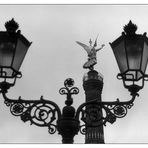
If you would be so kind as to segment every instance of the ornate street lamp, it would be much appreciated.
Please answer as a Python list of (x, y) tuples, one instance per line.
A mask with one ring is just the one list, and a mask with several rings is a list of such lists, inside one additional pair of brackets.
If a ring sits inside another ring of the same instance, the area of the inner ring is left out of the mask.
[[(148, 75), (145, 74), (147, 64), (148, 60), (148, 39), (145, 32), (143, 35), (135, 33), (137, 29), (137, 26), (130, 21), (127, 25), (124, 26), (124, 31), (121, 36), (112, 43), (110, 43), (111, 46), (113, 50), (115, 56), (121, 73), (120, 72), (117, 76), (118, 79), (122, 79), (124, 84), (125, 88), (132, 89), (137, 89), (137, 91), (143, 88), (144, 84), (144, 80), (148, 80)], [(142, 84), (140, 85), (136, 85), (136, 82), (140, 81), (138, 80), (142, 80)]]
[[(72, 106), (73, 102), (72, 94), (73, 95), (79, 94), (79, 90), (77, 87), (73, 87), (74, 83), (73, 79), (69, 78), (65, 80), (64, 85), (58, 92), (62, 95), (66, 95), (65, 107), (61, 111), (57, 104), (51, 101), (45, 99), (41, 96), (40, 100), (23, 100), (20, 96), (17, 100), (15, 99), (11, 99), (7, 97), (7, 93), (9, 88), (15, 85), (16, 78), (22, 77), (19, 71), (21, 65), (28, 49), (31, 44), (20, 32), (18, 29), (18, 24), (13, 20), (6, 22), (5, 26), (7, 30), (4, 32), (0, 32), (0, 77), (3, 81), (0, 82), (0, 91), (3, 96), (6, 105), (10, 108), (10, 112), (15, 116), (20, 116), (21, 120), (25, 122), (30, 121), (30, 123), (41, 127), (48, 127), (49, 134), (53, 134), (57, 131), (62, 137), (62, 143), (73, 143), (73, 139), (76, 134), (80, 133), (86, 135), (87, 143), (103, 136), (95, 131), (101, 126), (106, 125), (106, 122), (113, 123), (115, 122), (117, 118), (122, 118), (127, 114), (127, 110), (131, 108), (139, 90), (143, 88), (144, 82), (148, 77), (145, 73), (148, 59), (148, 39), (145, 34), (141, 35), (135, 33), (137, 26), (130, 21), (129, 24), (124, 27), (124, 33), (116, 40), (112, 43), (110, 43), (114, 53), (121, 73), (117, 77), (123, 80), (124, 85), (131, 93), (132, 98), (128, 101), (122, 102), (118, 100), (111, 102), (103, 102), (101, 99), (101, 95), (103, 87), (103, 77), (98, 72), (94, 70), (94, 66), (97, 62), (96, 53), (105, 46), (97, 49), (94, 48), (97, 46), (97, 40), (92, 47), (92, 41), (90, 41), (90, 47), (80, 42), (76, 42), (87, 51), (88, 55), (88, 61), (84, 64), (83, 68), (89, 69), (89, 70), (83, 79), (83, 86), (85, 91), (86, 97), (86, 102), (82, 104), (76, 109)], [(9, 79), (14, 79), (13, 83), (8, 82)], [(142, 79), (142, 86), (138, 83)]]
[(7, 31), (1, 31), (0, 34), (0, 77), (3, 78), (16, 78), (21, 76), (21, 74), (19, 71), (19, 69), (21, 65), (29, 47), (31, 44), (21, 33), (20, 35), (20, 30), (17, 31), (18, 27), (19, 27), (18, 23), (15, 22), (13, 18), (12, 20), (5, 23), (5, 26)]

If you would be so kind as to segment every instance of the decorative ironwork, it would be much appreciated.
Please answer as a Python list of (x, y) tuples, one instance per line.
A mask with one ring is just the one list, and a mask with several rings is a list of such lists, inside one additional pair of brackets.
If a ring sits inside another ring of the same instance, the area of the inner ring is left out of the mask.
[(5, 99), (4, 103), (9, 107), (10, 107), (10, 111), (12, 115), (16, 116), (20, 116), (21, 120), (24, 122), (30, 121), (30, 123), (35, 125), (43, 127), (47, 126), (49, 130), (48, 130), (50, 134), (54, 134), (56, 131), (56, 120), (61, 118), (61, 112), (59, 108), (54, 102), (47, 100), (44, 99), (42, 95), (40, 99), (40, 100), (22, 100), (20, 96), (18, 100), (13, 100), (8, 98), (5, 93), (2, 93)]
[[(15, 82), (14, 84), (7, 83), (9, 82), (3, 81), (5, 82), (1, 82), (0, 85), (1, 92), (5, 100), (4, 102), (6, 105), (6, 106), (10, 107), (10, 111), (12, 115), (16, 116), (20, 116), (21, 120), (24, 122), (30, 121), (30, 123), (35, 125), (43, 127), (47, 126), (49, 130), (48, 130), (50, 134), (54, 134), (58, 128), (57, 125), (56, 121), (58, 120), (60, 123), (61, 118), (63, 118), (64, 117), (66, 112), (64, 112), (63, 111), (63, 115), (61, 115), (61, 111), (56, 103), (52, 102), (53, 101), (45, 100), (42, 95), (40, 99), (41, 100), (27, 100), (21, 99), (21, 97), (18, 98), (18, 100), (13, 99), (9, 99), (6, 95), (7, 92), (10, 87), (14, 86)], [(69, 107), (73, 102), (73, 100), (71, 96), (74, 94), (78, 94), (79, 93), (79, 89), (76, 87), (72, 87), (74, 84), (74, 80), (70, 78), (69, 78), (65, 80), (64, 85), (66, 87), (62, 87), (59, 91), (60, 94), (63, 95), (67, 95), (67, 100), (65, 101), (66, 107), (64, 107), (66, 111), (68, 106), (68, 116), (70, 114), (69, 109), (71, 109), (72, 107), (69, 108), (68, 105)], [(74, 117), (74, 113), (73, 115), (72, 119)]]
[(66, 87), (62, 87), (59, 91), (60, 94), (62, 95), (66, 95), (67, 97), (67, 101), (66, 99), (65, 104), (69, 106), (72, 105), (73, 101), (72, 97), (70, 96), (75, 95), (79, 93), (79, 89), (76, 87), (72, 87), (74, 84), (74, 80), (71, 78), (69, 78), (65, 80), (64, 85)]
[[(20, 96), (18, 100), (10, 99), (6, 96), (6, 94), (8, 89), (13, 86), (12, 84), (5, 82), (1, 82), (0, 85), (1, 92), (5, 100), (5, 103), (10, 109), (11, 114), (15, 116), (20, 116), (21, 120), (24, 122), (30, 121), (30, 123), (41, 127), (48, 127), (48, 133), (53, 134), (57, 131), (63, 138), (63, 143), (73, 143), (73, 137), (79, 132), (84, 135), (85, 135), (86, 131), (86, 127), (98, 127), (102, 125), (106, 126), (107, 121), (108, 122), (112, 124), (116, 121), (117, 118), (122, 118), (126, 116), (128, 109), (130, 109), (133, 105), (136, 96), (138, 96), (137, 89), (132, 89), (134, 88), (129, 89), (133, 98), (130, 101), (120, 102), (118, 98), (117, 101), (111, 102), (98, 102), (98, 100), (97, 99), (86, 103), (81, 104), (75, 112), (75, 108), (71, 106), (73, 102), (73, 100), (72, 95), (77, 94), (79, 93), (79, 89), (77, 87), (73, 87), (74, 83), (73, 79), (69, 78), (65, 80), (64, 85), (66, 87), (62, 87), (59, 91), (60, 95), (67, 95), (65, 103), (67, 105), (63, 108), (63, 112), (61, 114), (61, 111), (57, 104), (51, 101), (47, 100), (45, 100), (42, 95), (40, 99), (40, 100), (22, 100)], [(65, 129), (66, 127), (69, 132), (69, 133), (63, 129)]]
[(76, 114), (76, 118), (77, 120), (81, 120), (82, 122), (80, 126), (80, 132), (81, 134), (85, 134), (86, 130), (86, 126), (89, 127), (98, 127), (102, 125), (106, 126), (107, 121), (108, 122), (112, 124), (116, 121), (117, 118), (122, 118), (126, 116), (128, 109), (131, 109), (132, 106), (136, 96), (139, 94), (135, 93), (130, 101), (120, 102), (118, 98), (117, 101), (111, 102), (98, 102), (97, 99), (86, 103), (81, 104), (77, 110)]
[(57, 121), (57, 128), (60, 135), (62, 135), (62, 142), (65, 143), (73, 143), (73, 139), (76, 134), (78, 134), (79, 130), (79, 120), (75, 119), (75, 108), (72, 106), (71, 105), (73, 104), (73, 100), (72, 95), (77, 94), (79, 93), (79, 89), (77, 87), (73, 87), (74, 83), (74, 80), (70, 78), (69, 78), (65, 80), (64, 85), (66, 87), (62, 87), (59, 91), (60, 94), (62, 95), (66, 95), (67, 97), (65, 102), (66, 106), (64, 107), (63, 107), (62, 111), (62, 115), (61, 119)]

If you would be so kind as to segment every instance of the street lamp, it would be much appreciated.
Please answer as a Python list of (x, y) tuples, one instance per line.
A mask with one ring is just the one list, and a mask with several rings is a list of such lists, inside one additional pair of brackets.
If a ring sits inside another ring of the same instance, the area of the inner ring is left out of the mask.
[(7, 31), (1, 31), (0, 34), (0, 77), (3, 78), (15, 78), (19, 76), (21, 76), (21, 74), (19, 71), (19, 69), (21, 65), (29, 47), (31, 44), (24, 36), (20, 34), (20, 30), (19, 29), (16, 33), (17, 28), (18, 30), (19, 25), (12, 19), (12, 20), (5, 23), (5, 28), (6, 26)]
[[(135, 33), (137, 26), (130, 21), (129, 24), (124, 27), (124, 31), (120, 37), (112, 43), (110, 43), (114, 53), (121, 73), (117, 75), (117, 79), (122, 79), (124, 85), (131, 93), (132, 98), (128, 101), (121, 102), (118, 98), (116, 101), (108, 102), (104, 102), (99, 98), (101, 95), (103, 87), (103, 78), (98, 72), (94, 70), (94, 66), (97, 62), (96, 55), (97, 50), (95, 48), (97, 44), (95, 43), (93, 47), (91, 41), (89, 46), (87, 46), (82, 43), (78, 42), (77, 43), (86, 49), (89, 57), (87, 62), (85, 64), (84, 68), (88, 68), (89, 70), (83, 79), (83, 85), (85, 92), (86, 96), (86, 100), (90, 98), (92, 99), (81, 104), (76, 110), (72, 105), (73, 101), (72, 95), (75, 95), (79, 93), (79, 89), (76, 87), (74, 87), (74, 80), (70, 78), (65, 80), (64, 85), (58, 92), (62, 95), (66, 95), (65, 105), (61, 111), (58, 105), (52, 101), (44, 99), (42, 95), (40, 100), (23, 100), (20, 96), (17, 100), (8, 98), (6, 94), (7, 94), (9, 88), (15, 85), (16, 79), (21, 77), (21, 72), (19, 72), (20, 67), (28, 49), (31, 44), (23, 35), (22, 36), (19, 29), (17, 32), (18, 24), (13, 19), (5, 23), (6, 31), (4, 32), (0, 32), (0, 77), (2, 80), (0, 83), (0, 91), (3, 96), (6, 105), (10, 108), (10, 112), (15, 116), (20, 116), (21, 120), (25, 122), (30, 121), (30, 123), (42, 127), (48, 127), (49, 134), (53, 134), (57, 131), (62, 137), (62, 143), (73, 143), (74, 136), (79, 133), (86, 135), (88, 139), (98, 138), (100, 136), (95, 130), (94, 133), (96, 134), (90, 134), (91, 128), (93, 128), (101, 126), (106, 125), (106, 122), (113, 123), (115, 122), (117, 118), (123, 118), (127, 114), (127, 110), (131, 108), (139, 90), (143, 88), (144, 82), (148, 77), (145, 73), (148, 59), (148, 39), (145, 34), (141, 35)], [(9, 81), (10, 79), (15, 79), (11, 84)], [(140, 80), (142, 80), (142, 85), (138, 85)], [(103, 48), (104, 44), (99, 50)]]
[[(147, 64), (148, 60), (148, 37), (147, 39), (146, 34), (145, 32), (142, 36), (141, 34), (136, 34), (137, 26), (130, 21), (127, 25), (124, 26), (124, 31), (121, 36), (112, 43), (110, 43), (111, 46), (113, 50), (115, 56), (121, 73), (120, 72), (117, 76), (118, 79), (122, 79), (124, 84), (125, 88), (132, 89), (137, 89), (137, 91), (143, 88), (144, 84), (144, 80), (148, 80), (148, 75), (145, 74)], [(142, 84), (140, 85), (136, 85), (136, 81), (137, 83), (140, 79), (142, 82)]]

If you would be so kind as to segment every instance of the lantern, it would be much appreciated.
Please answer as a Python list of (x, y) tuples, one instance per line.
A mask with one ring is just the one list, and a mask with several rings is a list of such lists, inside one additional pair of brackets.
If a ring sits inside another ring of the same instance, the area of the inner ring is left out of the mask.
[(21, 76), (21, 74), (19, 71), (20, 68), (24, 58), (30, 45), (31, 45), (31, 41), (30, 43), (20, 32), (20, 30), (17, 31), (18, 27), (19, 27), (18, 23), (15, 22), (14, 19), (11, 20), (5, 23), (5, 26), (7, 31), (1, 31), (0, 34), (0, 77), (3, 78), (13, 78)]
[(142, 79), (143, 81), (147, 79), (148, 77), (145, 73), (147, 65), (148, 59), (148, 39), (145, 32), (143, 35), (135, 33), (137, 29), (137, 26), (130, 21), (127, 25), (124, 26), (124, 31), (120, 37), (110, 44), (111, 46), (116, 59), (120, 70), (120, 74), (118, 74), (118, 78), (119, 78), (123, 79), (124, 83), (124, 85), (126, 81), (130, 81), (133, 82), (132, 86), (136, 82)]

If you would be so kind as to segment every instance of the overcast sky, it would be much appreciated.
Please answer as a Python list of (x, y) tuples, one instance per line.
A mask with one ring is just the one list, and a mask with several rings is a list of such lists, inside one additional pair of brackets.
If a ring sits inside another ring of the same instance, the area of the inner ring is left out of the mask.
[[(97, 35), (99, 34), (98, 41), (98, 48), (101, 44), (105, 44), (105, 47), (98, 53), (98, 63), (95, 67), (95, 69), (104, 75), (104, 86), (102, 96), (102, 101), (114, 101), (118, 98), (123, 101), (131, 99), (129, 92), (123, 87), (122, 81), (117, 80), (116, 76), (119, 71), (117, 64), (109, 43), (113, 41), (120, 36), (123, 30), (123, 26), (131, 20), (139, 27), (137, 32), (142, 34), (148, 31), (148, 5), (0, 5), (0, 29), (1, 31), (5, 30), (4, 25), (5, 22), (13, 18), (19, 23), (22, 34), (29, 40), (33, 42), (29, 49), (22, 66), (20, 70), (24, 76), (20, 79), (18, 79), (16, 85), (9, 92), (9, 96), (16, 99), (20, 96), (24, 99), (39, 99), (42, 94), (45, 98), (56, 102), (61, 108), (64, 106), (65, 96), (61, 96), (58, 92), (63, 85), (64, 79), (71, 77), (75, 80), (75, 85), (80, 89), (80, 93), (76, 96), (74, 96), (74, 105), (76, 108), (85, 101), (84, 91), (82, 85), (82, 77), (88, 71), (82, 68), (82, 67), (87, 58), (87, 53), (74, 41), (79, 41), (88, 44), (90, 38), (94, 41)], [(136, 99), (133, 107), (128, 112), (127, 116), (121, 119), (119, 119), (112, 125), (108, 123), (104, 129), (105, 139), (105, 143), (148, 143), (148, 115), (148, 102), (147, 97), (148, 83), (145, 83), (144, 87), (140, 92), (140, 97)], [(61, 143), (61, 136), (57, 134), (49, 135), (47, 127), (37, 127), (28, 123), (23, 123), (20, 119), (20, 117), (16, 117), (11, 114), (8, 107), (3, 102), (2, 96), (0, 102), (0, 143)], [(78, 134), (75, 138), (75, 143), (84, 143), (84, 136)]]

